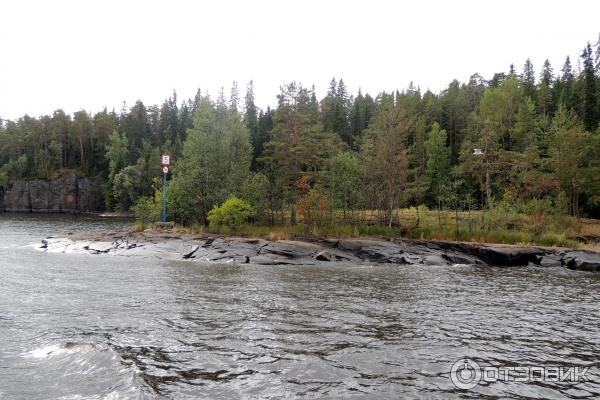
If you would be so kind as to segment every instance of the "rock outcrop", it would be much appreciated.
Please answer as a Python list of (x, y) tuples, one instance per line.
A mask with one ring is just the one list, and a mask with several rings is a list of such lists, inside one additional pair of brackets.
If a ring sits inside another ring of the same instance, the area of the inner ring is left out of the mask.
[(529, 265), (565, 267), (572, 269), (600, 271), (600, 254), (582, 251), (561, 251), (549, 248), (523, 247), (455, 242), (413, 240), (391, 241), (368, 239), (328, 239), (306, 238), (299, 240), (285, 240), (275, 241), (230, 237), (174, 235), (153, 232), (149, 233), (119, 233), (107, 234), (90, 239), (65, 239), (47, 238), (39, 248), (51, 252), (102, 254), (122, 256), (140, 256), (179, 260), (244, 263), (266, 265), (294, 265), (329, 264), (342, 261), (440, 266), (462, 264), (487, 266), (525, 266)]
[(595, 271), (600, 272), (600, 254), (588, 251), (566, 251), (561, 253), (560, 252), (561, 263), (570, 269), (590, 271)]
[(0, 190), (0, 211), (13, 212), (55, 212), (74, 213), (92, 211), (97, 211), (100, 203), (97, 192), (90, 178), (81, 177), (73, 172), (68, 172), (53, 180), (41, 180), (43, 179), (17, 181), (12, 183), (11, 187), (5, 190)]

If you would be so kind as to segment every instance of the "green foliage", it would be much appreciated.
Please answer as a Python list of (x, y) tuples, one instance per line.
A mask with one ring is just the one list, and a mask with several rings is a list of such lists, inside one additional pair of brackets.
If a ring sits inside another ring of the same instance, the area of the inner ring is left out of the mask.
[(220, 206), (213, 206), (212, 210), (209, 212), (208, 219), (212, 228), (224, 226), (235, 229), (247, 223), (252, 216), (256, 213), (250, 203), (236, 197), (230, 197)]
[[(160, 154), (170, 154), (174, 162), (169, 172), (168, 207), (169, 219), (185, 225), (207, 224), (210, 210), (235, 195), (252, 203), (255, 211), (252, 222), (274, 224), (308, 222), (303, 229), (314, 231), (329, 224), (386, 225), (390, 231), (406, 225), (397, 209), (408, 206), (435, 205), (437, 230), (445, 235), (449, 229), (456, 238), (480, 230), (484, 235), (494, 223), (504, 230), (523, 228), (528, 236), (547, 233), (548, 220), (533, 220), (530, 230), (520, 226), (519, 213), (556, 219), (562, 214), (600, 218), (600, 153), (598, 63), (589, 44), (581, 54), (582, 68), (575, 71), (568, 56), (557, 78), (548, 60), (543, 65), (537, 83), (532, 61), (527, 60), (520, 75), (511, 64), (510, 71), (497, 73), (488, 81), (476, 73), (463, 83), (453, 80), (441, 93), (423, 92), (412, 84), (402, 91), (349, 94), (343, 79), (333, 79), (324, 98), (317, 99), (315, 88), (294, 82), (282, 85), (276, 108), (262, 110), (255, 104), (253, 83), (248, 84), (241, 114), (238, 86), (234, 82), (229, 100), (222, 91), (215, 101), (199, 90), (193, 99), (179, 100), (175, 92), (160, 104), (147, 106), (140, 101), (118, 112), (103, 110), (93, 115), (83, 109), (70, 115), (61, 110), (35, 119), (26, 115), (14, 121), (0, 120), (0, 184), (7, 187), (16, 179), (50, 178), (70, 169), (88, 176), (103, 187), (106, 207), (127, 210), (140, 199), (162, 192)], [(484, 228), (461, 228), (458, 212), (489, 209)], [(416, 228), (425, 226), (420, 219)]]
[(268, 211), (270, 207), (270, 194), (271, 184), (266, 176), (262, 172), (257, 172), (252, 174), (248, 180), (244, 183), (242, 191), (242, 198), (246, 200), (251, 204), (253, 204), (256, 212), (256, 221), (264, 223), (268, 222)]
[(28, 163), (28, 159), (27, 155), (23, 154), (23, 155), (17, 158), (16, 160), (10, 159), (7, 164), (3, 165), (2, 168), (3, 172), (7, 177), (11, 177), (13, 179), (21, 179), (26, 176), (27, 172)]
[(337, 209), (341, 209), (346, 213), (358, 208), (360, 199), (359, 195), (361, 190), (360, 186), (361, 184), (360, 178), (363, 173), (359, 158), (357, 154), (353, 152), (347, 151), (338, 154), (334, 157), (332, 171), (334, 176), (332, 184), (332, 191), (333, 207)]
[(0, 169), (0, 187), (5, 188), (8, 186), (8, 176), (7, 172)]
[(440, 128), (439, 124), (434, 123), (431, 130), (429, 137), (425, 143), (426, 152), (427, 156), (426, 171), (430, 186), (430, 189), (433, 193), (437, 203), (441, 203), (445, 191), (449, 184), (450, 156), (450, 151), (446, 146), (447, 136), (446, 131)]
[[(167, 211), (169, 219), (183, 225), (188, 226), (198, 223), (201, 219), (198, 214), (201, 204), (202, 195), (197, 184), (195, 179), (189, 179), (189, 175), (181, 174), (176, 174), (174, 178), (168, 183), (167, 200)], [(158, 189), (157, 194), (162, 195), (162, 191)]]
[(143, 196), (138, 198), (134, 204), (131, 208), (132, 212), (133, 211), (136, 222), (142, 230), (143, 230), (148, 223), (152, 223), (160, 220), (161, 212), (161, 203), (157, 202), (155, 198), (146, 196)]
[[(196, 210), (191, 221), (186, 223), (201, 222), (206, 222), (207, 215), (212, 206), (222, 202), (232, 195), (238, 195), (250, 172), (250, 166), (252, 155), (249, 132), (242, 122), (240, 114), (235, 110), (229, 109), (222, 99), (218, 104), (212, 103), (209, 98), (205, 97), (199, 100), (194, 118), (194, 127), (188, 130), (187, 137), (183, 149), (183, 158), (175, 165), (175, 173), (179, 181), (174, 189), (184, 214), (190, 215), (190, 202)], [(189, 192), (179, 191), (184, 187), (193, 186)], [(189, 196), (190, 200), (183, 200), (182, 196)]]

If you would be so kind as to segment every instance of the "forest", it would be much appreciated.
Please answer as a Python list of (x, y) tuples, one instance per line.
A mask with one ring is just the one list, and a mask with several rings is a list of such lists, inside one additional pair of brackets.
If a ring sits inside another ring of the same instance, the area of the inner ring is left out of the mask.
[(318, 100), (314, 88), (295, 82), (282, 84), (275, 108), (259, 109), (255, 103), (253, 82), (247, 83), (243, 94), (235, 81), (227, 95), (223, 89), (215, 99), (199, 89), (193, 99), (180, 100), (175, 92), (160, 105), (146, 105), (141, 101), (117, 111), (105, 109), (94, 114), (82, 109), (70, 115), (61, 110), (35, 118), (25, 115), (17, 120), (0, 120), (0, 186), (7, 188), (16, 180), (54, 177), (68, 170), (89, 177), (102, 189), (104, 210), (134, 211), (150, 220), (158, 220), (162, 187), (161, 153), (172, 156), (167, 195), (169, 220), (183, 225), (208, 224), (210, 213), (229, 199), (248, 211), (244, 219), (259, 225), (310, 225), (375, 223), (390, 227), (403, 225), (401, 209), (408, 208), (468, 212), (502, 208), (529, 215), (560, 215), (600, 219), (600, 43), (584, 45), (577, 60), (566, 59), (558, 69), (546, 60), (537, 72), (529, 59), (518, 69), (511, 64), (507, 71), (494, 74), (488, 81), (475, 72), (466, 83), (453, 80), (441, 93), (423, 92), (413, 84), (401, 91), (350, 94), (343, 79), (332, 78), (325, 97)]

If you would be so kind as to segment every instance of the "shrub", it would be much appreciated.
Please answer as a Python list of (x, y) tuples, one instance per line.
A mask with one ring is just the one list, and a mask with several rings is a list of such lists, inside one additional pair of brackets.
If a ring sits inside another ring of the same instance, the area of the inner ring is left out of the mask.
[(269, 200), (269, 192), (271, 185), (268, 179), (264, 174), (258, 172), (253, 174), (245, 183), (242, 189), (242, 198), (254, 205), (257, 221), (263, 222), (267, 221)]
[(570, 247), (575, 248), (578, 246), (577, 242), (568, 239), (564, 233), (556, 234), (558, 233), (545, 233), (538, 241), (539, 243), (546, 246), (553, 246)]
[(250, 203), (236, 197), (230, 197), (220, 206), (214, 206), (207, 216), (211, 227), (219, 227), (224, 226), (235, 229), (245, 224), (256, 213)]
[(154, 198), (145, 196), (139, 197), (131, 209), (134, 214), (137, 226), (142, 231), (148, 223), (152, 223), (158, 221), (160, 218), (161, 211), (160, 207), (160, 203), (157, 203)]
[(532, 199), (521, 205), (520, 210), (518, 210), (527, 215), (555, 215), (559, 210), (554, 206), (549, 198), (542, 199)]
[(311, 188), (308, 192), (297, 201), (297, 209), (303, 219), (304, 224), (309, 225), (307, 226), (321, 225), (325, 222), (326, 214), (329, 204), (329, 200), (327, 196), (320, 193), (317, 189)]

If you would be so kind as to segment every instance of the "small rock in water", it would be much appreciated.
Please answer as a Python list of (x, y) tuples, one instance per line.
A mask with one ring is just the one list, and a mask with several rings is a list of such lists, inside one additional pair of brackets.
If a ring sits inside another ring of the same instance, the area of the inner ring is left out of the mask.
[(315, 259), (321, 261), (327, 261), (327, 262), (331, 261), (331, 256), (329, 252), (325, 250), (319, 252), (315, 255)]

